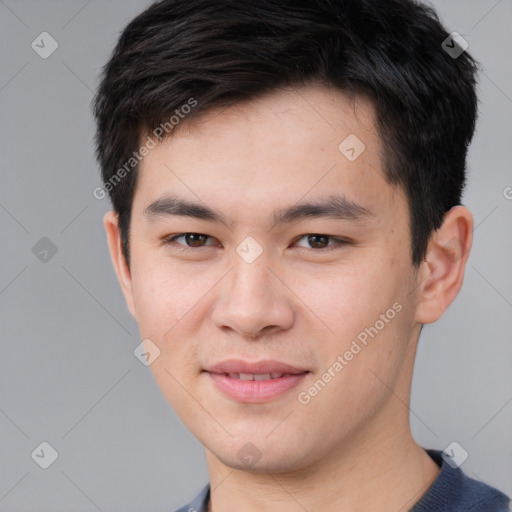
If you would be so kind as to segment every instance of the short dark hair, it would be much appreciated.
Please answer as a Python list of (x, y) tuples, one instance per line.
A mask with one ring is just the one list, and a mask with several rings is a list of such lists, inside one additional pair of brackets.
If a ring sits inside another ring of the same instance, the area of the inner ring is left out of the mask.
[(151, 5), (127, 25), (103, 71), (94, 103), (94, 113), (97, 123), (96, 147), (104, 181), (119, 220), (123, 253), (129, 266), (129, 230), (132, 205), (137, 179), (138, 157), (134, 158), (143, 138), (151, 134), (169, 136), (177, 130), (158, 131), (154, 128), (174, 126), (169, 120), (193, 101), (195, 105), (186, 116), (186, 122), (211, 109), (253, 99), (280, 87), (305, 85), (314, 82), (336, 87), (352, 95), (363, 94), (370, 97), (375, 108), (379, 132), (384, 148), (383, 163), (387, 182), (403, 187), (410, 210), (411, 258), (416, 267), (423, 260), (431, 234), (441, 226), (444, 215), (451, 207), (460, 204), (465, 178), (467, 148), (473, 135), (477, 113), (476, 76), (478, 65), (466, 51), (455, 59), (441, 45), (449, 36), (432, 8), (412, 0), (178, 0), (162, 0)]

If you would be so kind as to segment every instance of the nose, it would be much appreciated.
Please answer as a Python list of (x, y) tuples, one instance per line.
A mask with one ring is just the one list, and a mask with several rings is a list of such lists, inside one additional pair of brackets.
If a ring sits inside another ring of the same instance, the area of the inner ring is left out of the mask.
[(293, 324), (295, 316), (295, 311), (293, 307), (293, 294), (286, 285), (286, 280), (279, 276), (279, 271), (271, 268), (268, 259), (261, 255), (255, 262), (248, 263), (237, 256), (234, 260), (234, 269), (222, 281), (222, 287), (215, 305), (212, 318), (216, 326), (223, 330), (232, 330), (244, 337), (254, 339), (275, 334), (280, 331), (290, 329)]

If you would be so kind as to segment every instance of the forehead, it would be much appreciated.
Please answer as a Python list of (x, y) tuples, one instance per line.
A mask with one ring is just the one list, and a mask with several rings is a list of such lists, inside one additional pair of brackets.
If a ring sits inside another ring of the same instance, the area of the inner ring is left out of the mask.
[(290, 88), (278, 90), (254, 100), (227, 108), (209, 111), (181, 127), (177, 132), (160, 143), (145, 156), (141, 163), (134, 205), (143, 208), (166, 194), (178, 195), (203, 202), (234, 220), (242, 219), (247, 211), (247, 218), (263, 209), (274, 211), (306, 199), (310, 200), (338, 193), (370, 210), (380, 209), (392, 203), (395, 190), (384, 178), (381, 141), (377, 131), (374, 110), (370, 101), (362, 97), (350, 98), (339, 90), (311, 85), (296, 89)]

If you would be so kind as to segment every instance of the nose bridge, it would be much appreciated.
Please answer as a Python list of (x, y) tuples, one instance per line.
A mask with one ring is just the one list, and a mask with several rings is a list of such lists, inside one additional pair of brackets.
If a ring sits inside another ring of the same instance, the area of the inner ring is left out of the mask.
[(267, 257), (261, 256), (256, 260), (249, 263), (242, 258), (237, 256), (234, 260), (234, 268), (231, 274), (230, 292), (230, 296), (239, 300), (251, 299), (255, 307), (259, 301), (266, 302), (272, 295), (271, 290), (273, 286), (270, 282), (273, 276), (269, 269), (271, 263)]
[(235, 253), (232, 260), (234, 268), (231, 277), (231, 296), (238, 296), (239, 299), (248, 299), (253, 301), (255, 305), (258, 300), (271, 298), (269, 293), (272, 286), (270, 282), (272, 274), (269, 269), (272, 264), (272, 259), (269, 250), (259, 243), (256, 239), (251, 236), (247, 236), (235, 249)]
[(241, 244), (233, 258), (233, 269), (228, 275), (224, 283), (220, 299), (216, 305), (214, 315), (214, 319), (218, 327), (229, 327), (247, 336), (254, 337), (268, 327), (287, 329), (292, 325), (294, 316), (294, 311), (285, 287), (273, 273), (271, 258), (262, 250), (256, 255), (255, 248), (248, 240), (247, 245)]

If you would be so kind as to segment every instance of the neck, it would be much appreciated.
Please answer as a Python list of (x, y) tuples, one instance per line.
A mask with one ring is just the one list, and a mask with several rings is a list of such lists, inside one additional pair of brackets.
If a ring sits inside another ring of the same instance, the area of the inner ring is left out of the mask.
[[(423, 449), (413, 440), (410, 430), (408, 420), (403, 411), (404, 405), (395, 400), (395, 406), (383, 411), (377, 421), (342, 441), (343, 445), (332, 449), (328, 456), (298, 470), (276, 473), (257, 473), (233, 469), (225, 465), (210, 451), (206, 450), (211, 490), (208, 512), (258, 511), (263, 512), (275, 510), (276, 505), (284, 506), (285, 510), (332, 511), (346, 511), (355, 512), (373, 510), (384, 512), (410, 509), (422, 496), (438, 475), (439, 468)], [(396, 413), (405, 418), (401, 428), (397, 428)]]

